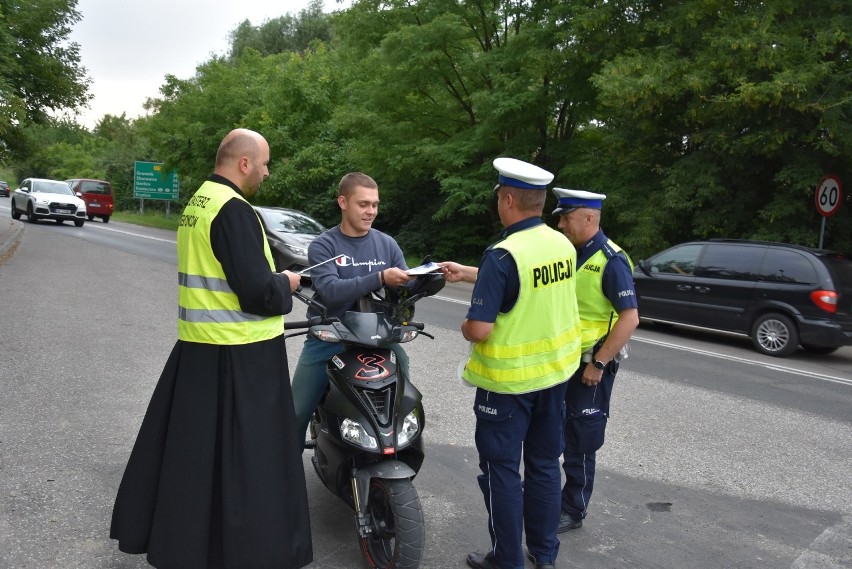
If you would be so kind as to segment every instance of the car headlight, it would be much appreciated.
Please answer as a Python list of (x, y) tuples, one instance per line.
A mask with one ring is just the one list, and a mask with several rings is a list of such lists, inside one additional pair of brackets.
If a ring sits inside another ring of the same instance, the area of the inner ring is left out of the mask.
[(368, 433), (359, 422), (346, 418), (340, 423), (340, 430), (342, 438), (346, 441), (369, 450), (374, 450), (378, 449), (378, 445), (376, 439)]
[(47, 199), (43, 197), (37, 196), (33, 199), (35, 199), (36, 204), (43, 205), (47, 205), (51, 202)]
[(284, 242), (284, 246), (294, 254), (300, 256), (307, 256), (308, 252), (306, 248), (298, 246), (291, 245)]
[(406, 416), (397, 437), (397, 447), (400, 448), (408, 444), (415, 436), (419, 430), (419, 421), (416, 408)]

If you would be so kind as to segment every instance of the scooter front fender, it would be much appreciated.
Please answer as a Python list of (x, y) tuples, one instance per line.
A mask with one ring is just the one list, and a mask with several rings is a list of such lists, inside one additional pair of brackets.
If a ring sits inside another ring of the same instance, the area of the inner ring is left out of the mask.
[(412, 468), (403, 462), (395, 459), (388, 458), (378, 462), (369, 464), (354, 471), (353, 483), (355, 494), (355, 499), (356, 509), (359, 514), (366, 514), (369, 498), (369, 492), (370, 480), (374, 478), (391, 479), (403, 479), (415, 477), (416, 473)]

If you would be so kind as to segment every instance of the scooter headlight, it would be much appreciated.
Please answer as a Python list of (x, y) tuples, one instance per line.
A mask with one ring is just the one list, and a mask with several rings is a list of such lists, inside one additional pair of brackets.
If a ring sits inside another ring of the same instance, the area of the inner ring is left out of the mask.
[(341, 422), (340, 427), (341, 436), (346, 441), (369, 450), (374, 450), (378, 449), (378, 445), (376, 439), (368, 433), (359, 422), (346, 418)]
[(397, 446), (400, 448), (406, 445), (415, 437), (419, 430), (419, 421), (416, 408), (415, 410), (413, 410), (404, 418), (403, 423), (397, 438)]

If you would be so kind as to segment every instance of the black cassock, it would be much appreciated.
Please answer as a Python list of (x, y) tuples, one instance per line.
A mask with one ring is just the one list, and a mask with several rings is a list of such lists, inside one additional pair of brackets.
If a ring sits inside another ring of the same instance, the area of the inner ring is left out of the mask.
[[(147, 562), (160, 569), (297, 569), (313, 561), (301, 442), (297, 438), (286, 354), (282, 337), (250, 344), (222, 346), (177, 340), (152, 396), (123, 477), (114, 506), (110, 537), (119, 540), (119, 549), (128, 553), (147, 553)], [(239, 200), (230, 200), (222, 209), (211, 227), (212, 248), (245, 312), (263, 315), (287, 314), (293, 306), (287, 277), (271, 274), (262, 250), (263, 233), (252, 207)], [(215, 181), (235, 187), (222, 178), (213, 176)]]

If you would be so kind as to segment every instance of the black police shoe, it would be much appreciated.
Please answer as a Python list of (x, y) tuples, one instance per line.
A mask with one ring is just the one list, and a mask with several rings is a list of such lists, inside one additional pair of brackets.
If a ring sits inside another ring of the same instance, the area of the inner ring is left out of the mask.
[(535, 564), (535, 569), (555, 569), (555, 563), (539, 563), (533, 554), (527, 550), (526, 556), (529, 560)]
[(564, 512), (560, 512), (560, 521), (558, 526), (557, 533), (562, 533), (566, 532), (570, 530), (578, 529), (582, 527), (583, 523), (582, 519), (578, 520), (575, 520), (570, 517), (570, 515)]
[(499, 569), (499, 568), (492, 552), (484, 554), (477, 552), (472, 552), (467, 557), (467, 564), (474, 569)]

